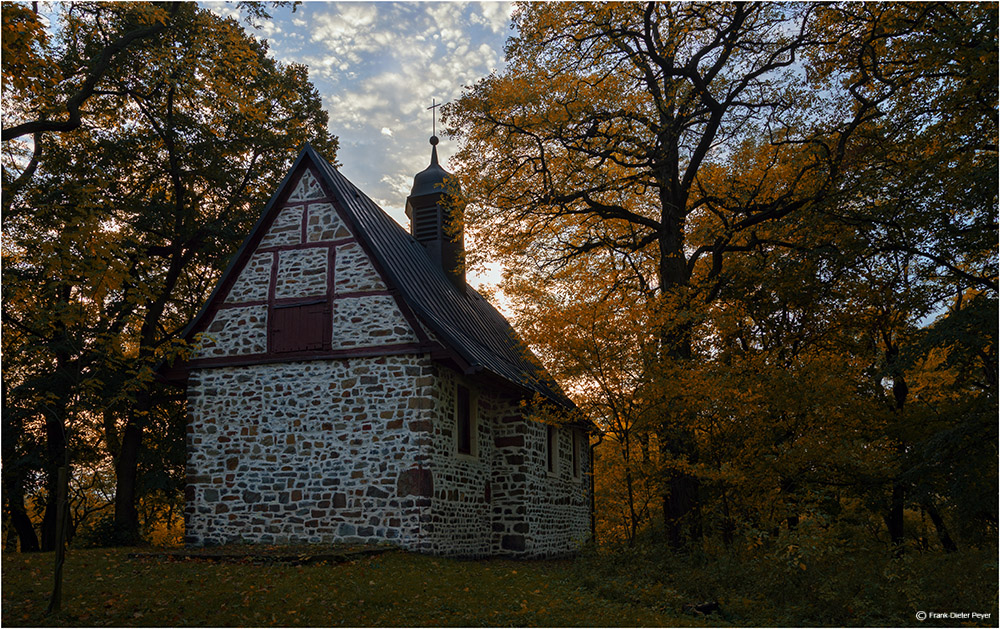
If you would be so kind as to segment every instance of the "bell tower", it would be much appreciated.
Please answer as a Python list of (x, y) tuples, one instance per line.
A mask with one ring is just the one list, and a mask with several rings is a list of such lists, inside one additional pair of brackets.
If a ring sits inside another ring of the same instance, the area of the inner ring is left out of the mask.
[(424, 246), (433, 261), (441, 266), (448, 278), (461, 290), (465, 289), (463, 207), (456, 201), (459, 191), (457, 180), (440, 166), (436, 147), (440, 140), (433, 134), (429, 140), (432, 147), (430, 166), (415, 175), (411, 192), (406, 201), (406, 214), (410, 221), (410, 234)]

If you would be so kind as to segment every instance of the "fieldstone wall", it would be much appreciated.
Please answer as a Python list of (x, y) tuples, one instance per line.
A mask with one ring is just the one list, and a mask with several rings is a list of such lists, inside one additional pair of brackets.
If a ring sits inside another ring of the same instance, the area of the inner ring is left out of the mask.
[[(546, 468), (546, 426), (525, 417), (518, 397), (503, 392), (482, 378), (465, 376), (437, 364), (431, 394), (434, 407), (429, 416), (433, 418), (428, 466), (433, 470), (435, 485), (433, 500), (425, 520), (422, 550), (436, 554), (476, 557), (501, 555), (528, 557), (563, 555), (574, 552), (590, 536), (589, 459), (585, 436), (579, 439), (579, 475), (573, 476), (571, 453), (573, 441), (571, 428), (557, 428), (559, 443), (559, 468), (551, 475)], [(457, 418), (455, 410), (458, 383), (470, 389), (470, 403), (476, 418), (475, 451), (473, 456), (458, 454), (455, 434)]]
[[(433, 423), (427, 455), (430, 459), (428, 464), (434, 472), (435, 490), (424, 528), (426, 533), (422, 550), (436, 554), (472, 557), (482, 557), (491, 555), (491, 510), (492, 438), (494, 419), (494, 395), (473, 378), (463, 376), (448, 368), (438, 365), (430, 394), (433, 404), (430, 414)], [(457, 387), (460, 383), (470, 391), (470, 409), (474, 417), (473, 455), (458, 454), (456, 437), (457, 423), (456, 408)]]
[(303, 297), (324, 296), (328, 291), (328, 259), (330, 255), (329, 247), (312, 247), (307, 249), (287, 250), (278, 252), (278, 270), (275, 280), (274, 295), (276, 299)]
[(241, 303), (267, 300), (273, 257), (272, 253), (257, 253), (251, 257), (240, 273), (236, 281), (226, 297), (225, 303)]
[(586, 438), (578, 439), (580, 476), (573, 478), (571, 451), (573, 445), (572, 428), (560, 427), (556, 429), (557, 445), (556, 470), (551, 473), (547, 471), (546, 452), (546, 424), (526, 420), (526, 445), (524, 452), (527, 474), (524, 524), (527, 531), (525, 555), (535, 557), (562, 555), (576, 551), (590, 537), (590, 508), (589, 487), (590, 479), (589, 454)]
[(427, 510), (432, 479), (419, 455), (429, 421), (426, 399), (418, 394), (434, 368), (428, 358), (414, 355), (284, 363), (196, 370), (190, 376), (188, 390), (186, 544), (211, 545), (240, 541), (267, 544), (394, 541), (407, 548), (420, 548), (422, 510)]
[[(590, 484), (592, 479), (589, 461), (589, 445), (586, 435), (577, 429), (562, 426), (556, 427), (557, 448), (556, 471), (549, 473), (547, 465), (547, 425), (525, 417), (518, 405), (508, 404), (499, 415), (499, 422), (494, 442), (495, 448), (493, 482), (493, 554), (523, 557), (548, 557), (574, 553), (590, 536)], [(578, 475), (573, 473), (572, 453), (574, 429), (578, 431)]]
[(335, 285), (338, 293), (350, 293), (364, 291), (385, 291), (387, 287), (379, 276), (367, 255), (357, 243), (349, 243), (338, 248), (338, 253), (335, 274)]
[[(523, 418), (516, 398), (504, 396), (478, 379), (462, 376), (420, 354), (198, 369), (189, 378), (188, 468), (186, 542), (195, 545), (247, 542), (268, 544), (389, 541), (411, 550), (444, 555), (478, 557), (498, 555), (538, 557), (572, 553), (589, 536), (589, 459), (581, 439), (580, 476), (573, 477), (571, 458), (572, 436), (568, 429), (559, 429), (559, 467), (553, 475), (545, 470), (545, 425)], [(455, 445), (455, 387), (459, 383), (469, 387), (477, 424), (475, 456), (459, 455)]]
[(264, 248), (297, 244), (301, 241), (301, 224), (305, 206), (301, 205), (288, 205), (281, 209), (258, 246)]
[(333, 334), (337, 347), (344, 349), (351, 347), (376, 347), (380, 345), (393, 345), (401, 343), (417, 343), (417, 337), (396, 304), (395, 298), (390, 295), (373, 295), (365, 297), (343, 297), (333, 302)]
[(220, 309), (202, 336), (195, 356), (201, 358), (215, 358), (261, 354), (267, 351), (267, 305), (253, 305), (245, 307)]

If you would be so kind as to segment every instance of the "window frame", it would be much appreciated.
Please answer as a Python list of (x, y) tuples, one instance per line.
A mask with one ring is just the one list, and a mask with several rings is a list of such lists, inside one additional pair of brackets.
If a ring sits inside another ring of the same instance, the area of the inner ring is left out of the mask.
[(547, 423), (546, 428), (546, 438), (545, 442), (546, 456), (546, 466), (547, 474), (551, 476), (559, 476), (559, 434), (558, 427)]
[[(453, 413), (454, 427), (453, 452), (457, 458), (468, 460), (479, 460), (479, 450), (478, 435), (479, 431), (478, 404), (478, 395), (469, 387), (461, 383), (456, 383), (454, 391), (454, 408)], [(467, 393), (469, 416), (469, 451), (464, 453), (461, 449), (460, 434), (461, 413), (460, 404), (461, 397), (460, 392), (463, 388)]]

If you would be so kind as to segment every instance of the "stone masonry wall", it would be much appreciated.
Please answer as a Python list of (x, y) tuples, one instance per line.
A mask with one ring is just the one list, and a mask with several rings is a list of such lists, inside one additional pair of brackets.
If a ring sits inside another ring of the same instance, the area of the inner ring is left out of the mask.
[[(433, 407), (430, 413), (433, 423), (429, 447), (425, 450), (435, 477), (434, 495), (424, 528), (426, 532), (423, 549), (431, 553), (469, 557), (483, 557), (491, 554), (491, 483), (495, 395), (477, 379), (464, 376), (438, 364), (432, 391)], [(456, 440), (457, 418), (456, 413), (457, 387), (460, 383), (469, 389), (471, 411), (475, 428), (472, 455), (459, 454)]]
[(421, 535), (420, 512), (428, 506), (427, 474), (418, 457), (428, 422), (427, 400), (420, 397), (434, 368), (426, 356), (393, 356), (202, 369), (192, 372), (188, 388), (189, 412), (187, 470), (186, 543), (194, 545), (210, 545), (238, 541), (281, 544), (293, 543), (394, 541), (407, 548), (418, 548)]
[[(482, 378), (465, 376), (438, 364), (432, 392), (434, 407), (428, 416), (434, 420), (430, 446), (421, 456), (426, 456), (434, 477), (434, 495), (429, 513), (425, 514), (421, 549), (431, 553), (475, 557), (501, 555), (536, 557), (568, 554), (576, 550), (590, 536), (589, 468), (585, 439), (580, 439), (580, 474), (574, 478), (571, 459), (572, 435), (569, 428), (558, 428), (561, 465), (553, 475), (547, 472), (545, 455), (546, 425), (526, 418), (517, 397), (499, 391)], [(458, 454), (455, 433), (456, 387), (459, 383), (470, 389), (471, 405), (476, 416), (475, 452), (473, 456)]]
[(573, 440), (571, 427), (556, 428), (557, 445), (556, 470), (551, 473), (547, 471), (546, 454), (546, 424), (526, 420), (526, 447), (524, 453), (527, 469), (525, 524), (528, 532), (525, 552), (527, 556), (537, 557), (567, 554), (576, 550), (590, 537), (590, 481), (589, 448), (585, 437), (578, 440), (580, 473), (578, 478), (573, 477), (571, 451)]
[[(239, 542), (279, 544), (333, 542), (392, 542), (410, 550), (467, 557), (502, 555), (533, 557), (571, 553), (589, 534), (588, 458), (581, 452), (580, 477), (572, 478), (570, 431), (561, 429), (559, 470), (552, 476), (545, 469), (545, 425), (525, 419), (516, 399), (498, 394), (478, 379), (462, 376), (424, 356), (406, 355), (198, 369), (189, 377), (188, 474), (185, 542), (197, 546)], [(475, 456), (458, 455), (455, 445), (455, 385), (460, 382), (469, 387), (477, 421)]]

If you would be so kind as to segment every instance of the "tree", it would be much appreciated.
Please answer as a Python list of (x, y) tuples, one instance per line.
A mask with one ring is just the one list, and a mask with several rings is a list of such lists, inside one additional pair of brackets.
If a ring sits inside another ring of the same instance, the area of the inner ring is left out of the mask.
[[(796, 88), (793, 68), (815, 44), (817, 17), (822, 11), (814, 5), (649, 3), (598, 6), (579, 4), (521, 5), (514, 19), (517, 35), (508, 42), (506, 71), (475, 84), (447, 113), (453, 131), (460, 133), (467, 146), (458, 156), (461, 177), (469, 179), (473, 221), (493, 228), (486, 244), (493, 250), (516, 251), (527, 239), (546, 238), (566, 256), (601, 247), (633, 252), (651, 245), (657, 247), (656, 289), (684, 311), (695, 266), (704, 261), (711, 265), (709, 279), (718, 278), (725, 253), (753, 247), (752, 228), (801, 209), (830, 189), (845, 153), (845, 138), (869, 112), (863, 107), (845, 121), (802, 128), (801, 90)], [(723, 198), (704, 180), (703, 171), (719, 159), (720, 147), (732, 149), (758, 135), (776, 139), (772, 157), (746, 196)], [(665, 486), (664, 511), (675, 547), (683, 544), (683, 520), (689, 520), (688, 537), (697, 537), (697, 480), (686, 474), (673, 474)], [(665, 321), (660, 331), (660, 353), (674, 361), (692, 359), (690, 320)], [(664, 420), (660, 443), (673, 457), (694, 456), (684, 419)], [(712, 212), (718, 219), (717, 228), (693, 244), (688, 224), (693, 213)], [(596, 226), (606, 220), (620, 220), (634, 228), (625, 237), (608, 240)]]
[(880, 82), (892, 91), (884, 107), (886, 115), (861, 129), (855, 151), (857, 158), (845, 203), (831, 212), (834, 220), (859, 234), (857, 257), (867, 258), (867, 312), (860, 315), (871, 324), (870, 338), (879, 352), (880, 373), (892, 391), (887, 403), (895, 416), (888, 429), (897, 454), (897, 474), (892, 480), (886, 522), (893, 543), (903, 544), (904, 507), (913, 503), (931, 515), (945, 549), (955, 546), (934, 503), (945, 495), (932, 496), (914, 476), (922, 466), (914, 453), (931, 454), (920, 445), (949, 423), (927, 416), (926, 400), (912, 395), (912, 379), (923, 374), (913, 368), (929, 359), (919, 324), (936, 312), (961, 310), (962, 295), (987, 293), (995, 298), (997, 289), (996, 210), (997, 29), (994, 8), (983, 5), (930, 4), (886, 7), (846, 6), (833, 32), (846, 33), (863, 28), (874, 34), (880, 26), (905, 35), (887, 39), (875, 50), (846, 37), (831, 63), (842, 63), (845, 58), (871, 59), (868, 63), (847, 65), (856, 72), (877, 71)]
[[(710, 385), (741, 380), (761, 386), (784, 370), (813, 376), (838, 363), (827, 343), (836, 336), (839, 351), (855, 352), (826, 392), (850, 394), (851, 407), (887, 421), (863, 401), (886, 396), (874, 374), (888, 347), (880, 358), (861, 345), (860, 331), (809, 301), (811, 295), (829, 295), (827, 305), (865, 308), (878, 302), (842, 283), (856, 268), (876, 268), (894, 254), (929, 261), (917, 285), (886, 284), (887, 292), (902, 291), (906, 314), (891, 317), (892, 335), (905, 332), (929, 312), (941, 292), (921, 294), (932, 271), (995, 291), (995, 246), (981, 239), (995, 230), (995, 193), (970, 176), (984, 162), (995, 164), (995, 140), (982, 108), (953, 125), (948, 113), (978, 97), (995, 119), (995, 97), (984, 79), (995, 78), (995, 43), (986, 24), (988, 7), (749, 3), (519, 4), (507, 50), (507, 67), (467, 89), (461, 100), (445, 108), (449, 130), (463, 141), (456, 168), (469, 203), (466, 217), (484, 251), (506, 263), (513, 274), (532, 277), (540, 259), (554, 266), (594, 254), (653, 257), (653, 272), (634, 272), (635, 299), (652, 288), (658, 302), (652, 321), (656, 339), (641, 362), (662, 403), (657, 437), (663, 470), (664, 512), (669, 540), (676, 548), (701, 535), (701, 508), (713, 480), (704, 457), (715, 452), (711, 434), (737, 436), (739, 421), (750, 419), (746, 433), (777, 418), (787, 429), (765, 433), (790, 447), (833, 418), (771, 398), (761, 414), (719, 403)], [(925, 214), (895, 202), (895, 214), (884, 212), (891, 175), (906, 169), (923, 191), (934, 184), (917, 161), (891, 161), (919, 135), (928, 159), (951, 165), (957, 153), (937, 150), (936, 137), (943, 134), (960, 146), (971, 125), (981, 127), (958, 186), (981, 203), (975, 213), (950, 222), (928, 199)], [(987, 71), (967, 72), (951, 61), (962, 49), (985, 55)], [(919, 112), (926, 124), (904, 134), (905, 121), (929, 101), (937, 107)], [(802, 460), (787, 470), (789, 478), (810, 471)], [(905, 239), (892, 227), (906, 216)], [(830, 450), (831, 456), (849, 464), (850, 456)], [(759, 311), (747, 321), (747, 306)]]
[[(170, 9), (169, 28), (130, 41), (127, 55), (115, 55), (88, 96), (79, 127), (43, 134), (36, 145), (31, 182), (17, 191), (5, 216), (4, 327), (23, 332), (22, 352), (32, 348), (37, 363), (12, 384), (11, 405), (54, 426), (48, 439), (53, 458), (63, 446), (53, 437), (60, 427), (83, 438), (97, 434), (115, 474), (115, 524), (121, 541), (137, 540), (141, 528), (135, 502), (146, 491), (182, 483), (181, 461), (148, 458), (155, 453), (178, 457), (184, 409), (155, 377), (155, 366), (183, 351), (178, 335), (191, 320), (302, 142), (309, 141), (329, 156), (336, 152), (337, 140), (327, 132), (327, 117), (303, 66), (283, 66), (268, 58), (266, 45), (243, 32), (237, 23), (187, 3)], [(79, 67), (78, 55), (111, 49), (133, 25), (163, 18), (164, 6), (144, 3), (117, 4), (83, 3), (66, 7), (60, 15), (60, 45), (49, 51), (58, 66)], [(60, 92), (17, 95), (31, 103), (22, 110), (47, 111), (63, 102)], [(12, 150), (6, 152), (5, 184), (15, 179), (9, 170), (23, 164)], [(150, 430), (175, 445), (143, 442)], [(37, 391), (58, 395), (51, 405), (40, 405)], [(48, 378), (61, 384), (59, 388), (41, 386)]]
[[(572, 396), (580, 410), (590, 417), (607, 440), (597, 454), (604, 468), (595, 474), (595, 482), (601, 482), (596, 498), (604, 503), (608, 494), (614, 515), (605, 519), (632, 545), (642, 525), (651, 519), (650, 499), (657, 494), (650, 438), (661, 403), (649, 393), (648, 370), (643, 360), (656, 340), (651, 319), (655, 314), (655, 299), (648, 286), (644, 294), (635, 281), (636, 273), (650, 273), (656, 261), (644, 253), (616, 255), (603, 251), (565, 261), (557, 268), (506, 276), (502, 287), (510, 299), (507, 305), (516, 312), (521, 336), (544, 362), (548, 370)], [(610, 230), (628, 225), (609, 222), (603, 227)]]

